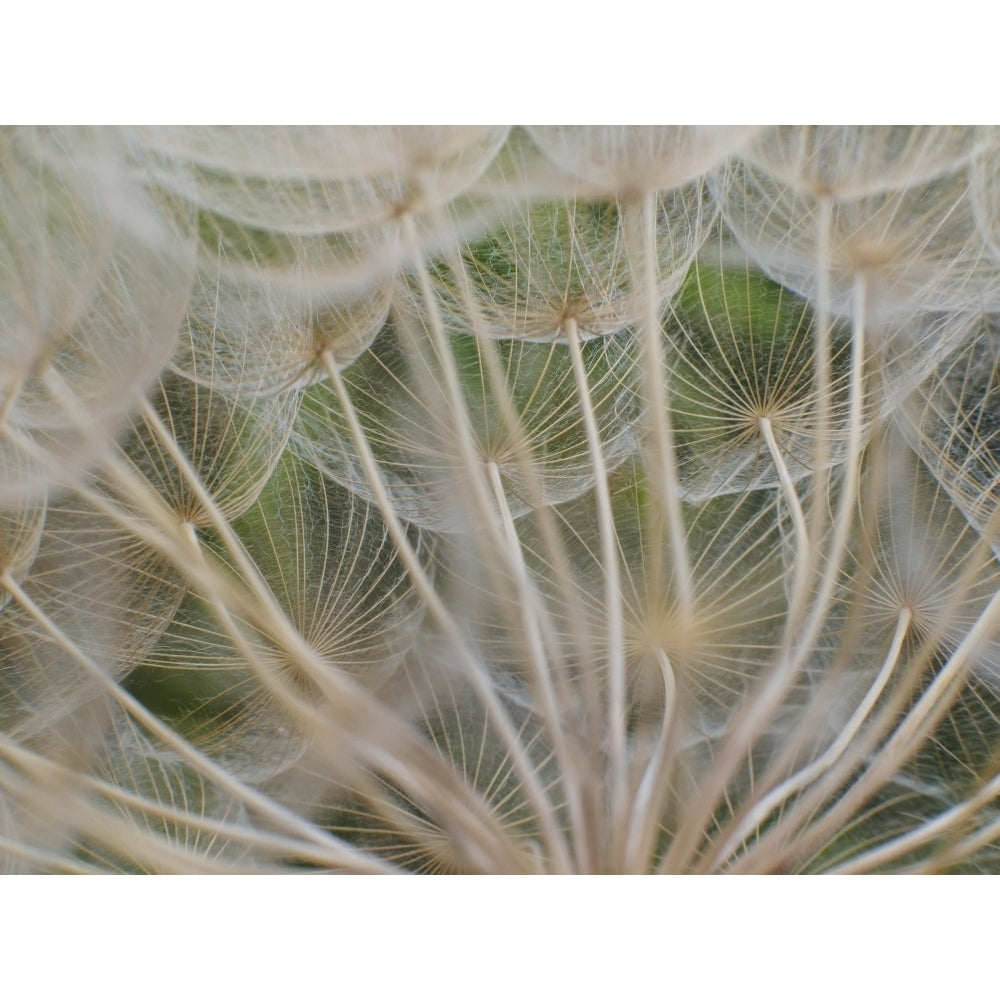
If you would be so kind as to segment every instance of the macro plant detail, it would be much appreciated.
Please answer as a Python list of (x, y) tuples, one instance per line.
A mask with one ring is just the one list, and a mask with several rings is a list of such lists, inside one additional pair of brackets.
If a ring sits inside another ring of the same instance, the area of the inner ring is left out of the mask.
[(0, 864), (3, 872), (713, 873), (1000, 871), (1000, 214), (1000, 135), (983, 127), (490, 127), (5, 128), (0, 133)]

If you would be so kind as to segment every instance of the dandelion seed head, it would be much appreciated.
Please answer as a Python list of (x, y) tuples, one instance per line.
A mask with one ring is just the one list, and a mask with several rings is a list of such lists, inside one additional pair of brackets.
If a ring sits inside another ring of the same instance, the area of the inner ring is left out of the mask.
[(0, 130), (0, 825), (0, 871), (606, 873), (996, 870), (1000, 651), (998, 508), (996, 130), (970, 127), (197, 127)]

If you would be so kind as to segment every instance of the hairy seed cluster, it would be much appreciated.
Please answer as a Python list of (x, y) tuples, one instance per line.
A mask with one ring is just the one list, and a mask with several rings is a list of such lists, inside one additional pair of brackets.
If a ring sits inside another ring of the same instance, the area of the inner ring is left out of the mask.
[(0, 129), (0, 872), (264, 872), (306, 868), (344, 872), (667, 872), (1000, 871), (1000, 132), (973, 127), (488, 127)]

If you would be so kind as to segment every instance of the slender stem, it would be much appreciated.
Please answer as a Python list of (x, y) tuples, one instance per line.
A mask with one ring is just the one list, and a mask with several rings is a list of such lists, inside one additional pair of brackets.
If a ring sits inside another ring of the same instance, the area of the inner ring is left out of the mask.
[(821, 756), (774, 788), (757, 802), (733, 833), (707, 861), (707, 867), (713, 867), (726, 858), (784, 801), (824, 775), (843, 754), (867, 719), (894, 672), (912, 619), (912, 611), (907, 606), (900, 610), (895, 631), (881, 669), (860, 704), (832, 743)]
[(672, 749), (673, 723), (677, 708), (677, 695), (675, 673), (664, 650), (657, 650), (656, 654), (662, 677), (664, 692), (664, 706), (659, 735), (634, 796), (625, 854), (625, 872), (641, 874), (648, 870), (647, 861), (652, 853), (662, 801), (666, 793), (670, 770), (668, 766)]
[(318, 850), (315, 844), (296, 838), (288, 837), (243, 825), (212, 819), (156, 800), (152, 800), (86, 773), (74, 771), (59, 763), (40, 756), (0, 733), (0, 753), (26, 771), (44, 776), (55, 775), (60, 780), (71, 780), (81, 788), (117, 805), (188, 828), (233, 842), (266, 850), (277, 856), (291, 857), (327, 866), (330, 860), (326, 851)]
[(925, 732), (940, 715), (948, 704), (947, 693), (970, 668), (972, 658), (980, 646), (996, 628), (1000, 618), (1000, 592), (991, 600), (937, 673), (934, 679), (869, 766), (851, 797), (860, 796), (868, 789), (897, 771), (900, 765), (916, 750)]
[(543, 609), (540, 596), (529, 578), (498, 468), (494, 462), (487, 464), (488, 477), (508, 544), (508, 553), (517, 584), (522, 624), (526, 640), (528, 665), (541, 702), (541, 711), (559, 764), (572, 822), (577, 870), (585, 874), (580, 860), (589, 857), (588, 834), (581, 803), (578, 758), (569, 748), (564, 722), (548, 666), (541, 624)]
[[(831, 196), (821, 196), (817, 210), (816, 278), (817, 284), (813, 365), (814, 388), (816, 395), (816, 428), (813, 470), (814, 501), (810, 516), (810, 534), (813, 544), (810, 549), (814, 559), (818, 557), (825, 528), (825, 506), (823, 502), (829, 482), (832, 411), (831, 384), (831, 296), (830, 273), (830, 238), (832, 223), (833, 202)], [(808, 567), (811, 576), (813, 566)]]
[[(918, 828), (875, 849), (864, 853), (833, 869), (831, 874), (857, 874), (871, 871), (934, 841), (949, 831), (966, 822), (978, 810), (1000, 796), (1000, 775), (996, 775), (980, 788), (974, 795), (931, 820), (921, 824)], [(956, 861), (967, 855), (978, 846), (995, 843), (1000, 827), (999, 819), (955, 848), (954, 857)], [(935, 855), (931, 862), (935, 871), (939, 871), (946, 862), (944, 853)], [(927, 868), (926, 863), (919, 868)]]
[[(408, 214), (402, 221), (410, 261), (418, 276), (425, 312), (430, 342), (438, 362), (453, 420), (452, 430), (456, 431), (461, 461), (460, 467), (464, 472), (481, 519), (491, 533), (498, 548), (509, 553), (519, 548), (515, 535), (512, 541), (496, 530), (496, 523), (481, 473), (484, 464), (473, 436), (455, 361), (432, 288), (426, 263), (420, 249), (413, 219)], [(490, 714), (501, 712), (505, 719), (509, 719), (494, 695), (492, 683), (484, 673), (477, 687), (481, 697), (488, 692)], [(557, 835), (555, 824), (550, 815), (551, 809), (545, 808), (542, 829), (548, 829), (548, 839), (558, 841), (557, 854), (566, 854), (564, 837)], [(549, 802), (540, 785), (534, 794), (531, 787), (537, 784), (533, 773), (522, 774), (530, 795), (535, 794), (539, 802)], [(369, 469), (362, 455), (362, 463), (373, 489), (372, 474), (378, 475), (377, 470)], [(423, 344), (411, 342), (411, 350), (419, 356), (424, 356)], [(367, 443), (362, 445), (352, 425), (352, 435), (360, 452), (367, 450)], [(516, 759), (525, 759), (520, 748), (511, 747)], [(493, 387), (503, 397), (503, 385)], [(479, 677), (478, 658), (472, 657)], [(505, 722), (504, 726), (513, 734), (514, 729)], [(558, 723), (553, 715), (553, 723), (558, 728)], [(453, 617), (448, 613), (447, 618), (453, 622)], [(346, 408), (343, 397), (340, 404)]]
[(383, 865), (357, 849), (325, 833), (254, 789), (245, 785), (216, 763), (203, 755), (119, 686), (94, 660), (63, 632), (6, 572), (0, 575), (0, 583), (16, 601), (56, 643), (59, 647), (86, 671), (110, 697), (147, 730), (176, 752), (192, 766), (230, 794), (273, 822), (323, 849), (331, 865), (357, 871), (387, 870)]
[[(360, 758), (366, 755), (372, 766), (380, 767), (424, 801), (437, 804), (442, 813), (447, 813), (457, 829), (471, 827), (470, 838), (484, 832), (481, 824), (487, 815), (473, 803), (459, 815), (455, 804), (467, 800), (466, 791), (445, 764), (423, 746), (400, 719), (357, 688), (349, 678), (330, 668), (298, 633), (250, 563), (250, 585), (256, 584), (256, 599), (246, 610), (251, 620), (266, 617), (261, 627), (286, 651), (325, 695)], [(226, 610), (228, 604), (241, 605), (241, 595), (233, 595), (226, 574), (209, 568), (190, 524), (177, 524), (145, 482), (119, 460), (109, 457), (104, 466), (131, 498), (171, 535), (181, 534), (180, 552), (143, 530), (138, 533), (171, 558), (209, 595), (214, 606), (225, 610), (220, 619), (258, 678), (305, 722), (312, 731), (341, 751), (338, 734), (326, 732), (332, 719), (323, 717), (278, 683), (267, 663), (262, 663)], [(485, 835), (493, 850), (479, 862), (486, 868), (499, 865), (506, 870), (516, 870), (510, 848), (497, 831)], [(181, 456), (180, 468), (195, 481), (198, 477)], [(389, 752), (387, 736), (391, 733), (400, 753)], [(377, 739), (365, 738), (364, 733), (380, 733)], [(206, 494), (210, 512), (213, 508), (210, 495)], [(239, 542), (234, 538), (232, 545), (240, 552)], [(164, 739), (162, 726), (156, 733)], [(214, 515), (223, 520), (217, 508)]]
[[(949, 866), (970, 858), (984, 848), (996, 845), (1000, 836), (1000, 819), (996, 819), (965, 837), (938, 851), (930, 861), (922, 865), (914, 866), (913, 870), (915, 874), (946, 872)], [(995, 798), (995, 777), (990, 783), (989, 792)], [(983, 803), (978, 792), (976, 798), (976, 809)]]
[(177, 466), (188, 485), (195, 494), (205, 513), (225, 544), (227, 550), (236, 562), (242, 578), (253, 591), (258, 600), (275, 612), (278, 618), (284, 618), (283, 611), (276, 604), (257, 568), (250, 559), (226, 517), (186, 455), (149, 401), (144, 399), (139, 408), (146, 422)]
[[(454, 812), (454, 800), (446, 798), (448, 789), (459, 790), (442, 772), (443, 765), (434, 757), (418, 749), (417, 737), (398, 721), (387, 723), (388, 711), (351, 685), (350, 680), (324, 663), (290, 620), (271, 592), (204, 484), (151, 405), (145, 403), (143, 413), (199, 500), (241, 570), (241, 578), (251, 589), (256, 603), (250, 614), (255, 619), (264, 618), (264, 627), (274, 641), (284, 648), (326, 697), (328, 704), (336, 709), (339, 719), (347, 723), (354, 749), (378, 765), (426, 801), (436, 801), (442, 810)], [(310, 720), (313, 732), (336, 743), (336, 734), (328, 736), (323, 719), (296, 697), (287, 684), (283, 686), (246, 640), (232, 618), (215, 582), (221, 574), (203, 573), (209, 584), (207, 592), (219, 619), (262, 683), (302, 718)], [(369, 732), (391, 733), (410, 750), (402, 757), (386, 752), (384, 738), (380, 743), (364, 737), (363, 724), (367, 723)], [(491, 837), (494, 862), (503, 856), (508, 867), (512, 862), (506, 850), (495, 853), (501, 843), (496, 830)], [(202, 555), (192, 525), (186, 524), (189, 551)], [(452, 820), (461, 828), (475, 815), (482, 821), (482, 810), (476, 809)], [(326, 351), (323, 359), (336, 371), (331, 352)], [(203, 557), (194, 564), (200, 569), (206, 570)], [(419, 564), (419, 559), (411, 549), (414, 560)]]
[(766, 443), (777, 472), (782, 492), (789, 507), (798, 544), (797, 557), (797, 566), (809, 563), (811, 550), (809, 535), (800, 501), (788, 469), (777, 443), (770, 419), (763, 415), (759, 420), (759, 426)]
[(54, 873), (71, 874), (98, 874), (101, 870), (71, 858), (37, 847), (16, 842), (5, 837), (0, 837), (0, 859), (5, 855), (14, 858), (19, 858), (32, 863), (42, 870)]
[[(867, 286), (864, 274), (859, 272), (854, 279), (851, 362), (848, 414), (848, 447), (844, 462), (840, 496), (834, 518), (833, 537), (813, 603), (807, 610), (794, 603), (789, 610), (783, 641), (773, 668), (745, 707), (733, 721), (728, 735), (720, 748), (715, 762), (663, 863), (663, 870), (686, 870), (717, 804), (725, 789), (786, 694), (809, 656), (826, 619), (833, 598), (854, 520), (863, 438), (864, 372)], [(800, 616), (808, 610), (805, 621)]]
[(23, 376), (18, 376), (10, 388), (0, 407), (0, 424), (6, 423), (15, 404), (20, 395), (24, 382)]
[(557, 827), (553, 807), (519, 739), (517, 730), (498, 699), (492, 680), (466, 641), (453, 617), (437, 593), (409, 539), (405, 528), (394, 507), (346, 386), (330, 351), (324, 351), (322, 360), (346, 419), (372, 494), (402, 561), (419, 595), (467, 669), (466, 674), (487, 710), (510, 753), (537, 815), (555, 866), (561, 872), (572, 871), (564, 835)]
[(677, 475), (677, 463), (671, 411), (670, 390), (665, 377), (664, 347), (659, 316), (660, 303), (656, 290), (656, 193), (645, 194), (641, 208), (642, 253), (645, 313), (641, 325), (641, 336), (647, 415), (650, 433), (647, 449), (647, 461), (655, 500), (665, 510), (670, 539), (678, 601), (682, 620), (690, 620), (694, 599), (693, 577), (680, 501), (681, 490)]
[[(426, 265), (420, 249), (413, 219), (408, 214), (403, 221), (403, 228), (411, 261), (417, 273), (427, 320), (426, 327), (444, 386), (451, 419), (449, 428), (458, 444), (459, 470), (465, 473), (465, 483), (471, 492), (475, 507), (484, 523), (492, 526), (493, 521), (488, 494), (481, 475), (482, 461), (471, 427), (454, 355), (441, 319), (438, 303), (434, 295)], [(428, 361), (425, 341), (409, 335), (408, 325), (403, 324), (402, 329), (408, 340), (411, 353), (420, 358), (422, 363), (418, 368), (418, 376), (424, 380), (425, 389), (438, 389), (438, 379)], [(426, 393), (426, 398), (435, 399), (435, 393), (431, 391)]]
[[(476, 843), (477, 864), (486, 870), (499, 863), (510, 865), (505, 851), (497, 851), (495, 844), (503, 843), (500, 831), (491, 823), (485, 831), (479, 823), (485, 813), (476, 801), (464, 802), (465, 796), (452, 794), (463, 791), (436, 756), (428, 756), (400, 720), (392, 717), (381, 706), (356, 703), (352, 706), (348, 693), (323, 686), (331, 672), (317, 663), (307, 662), (307, 672), (317, 680), (330, 705), (336, 706), (349, 717), (348, 731), (353, 753), (394, 780), (423, 802), (436, 805), (455, 827)], [(208, 594), (214, 611), (245, 663), (251, 667), (264, 688), (295, 716), (320, 744), (326, 744), (334, 756), (343, 752), (343, 734), (340, 730), (329, 732), (331, 719), (302, 700), (260, 656), (260, 651), (247, 639), (225, 604), (212, 589)], [(186, 522), (184, 528), (195, 564), (205, 566), (205, 559), (193, 524)], [(392, 753), (390, 742), (397, 742), (400, 752)], [(483, 840), (492, 846), (485, 848), (477, 840)], [(386, 738), (391, 731), (393, 740)]]
[(626, 679), (624, 621), (618, 539), (615, 527), (608, 480), (608, 472), (587, 378), (577, 323), (571, 318), (566, 320), (564, 328), (581, 405), (582, 415), (595, 482), (595, 493), (605, 586), (604, 604), (607, 618), (608, 732), (611, 801), (612, 851), (621, 851), (628, 820), (628, 781), (626, 731)]
[[(797, 854), (806, 853), (841, 829), (844, 823), (854, 816), (868, 798), (894, 776), (919, 747), (929, 732), (947, 710), (955, 694), (974, 665), (974, 656), (981, 644), (987, 641), (1000, 622), (1000, 594), (996, 594), (983, 610), (962, 641), (954, 650), (915, 704), (909, 708), (891, 736), (867, 763), (866, 769), (849, 789), (839, 795), (832, 806), (819, 820), (796, 837), (794, 848)], [(886, 706), (886, 712), (892, 710), (894, 722), (899, 707)], [(818, 802), (804, 803), (800, 807), (815, 808)], [(816, 795), (819, 802), (825, 796)]]

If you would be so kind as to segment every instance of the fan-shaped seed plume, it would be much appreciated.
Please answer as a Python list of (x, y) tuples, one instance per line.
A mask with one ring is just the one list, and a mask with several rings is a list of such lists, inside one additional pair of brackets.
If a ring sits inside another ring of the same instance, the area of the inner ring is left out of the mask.
[[(485, 801), (519, 860), (519, 869), (530, 872), (541, 870), (546, 861), (543, 839), (534, 812), (511, 757), (472, 690), (424, 653), (406, 664), (399, 679), (419, 713), (417, 723), (434, 749)], [(477, 869), (468, 856), (468, 847), (450, 833), (446, 820), (429, 814), (401, 790), (382, 783), (375, 798), (347, 788), (339, 789), (326, 810), (328, 828), (391, 862), (414, 872), (430, 874), (474, 873)], [(564, 809), (554, 758), (536, 717), (522, 707), (511, 705), (520, 741), (551, 798), (557, 822)]]
[(89, 748), (99, 740), (100, 726), (94, 727), (96, 713), (79, 709), (63, 721), (59, 740), (49, 738), (41, 752), (28, 746), (20, 739), (0, 734), (0, 874), (26, 874), (38, 871), (69, 874), (99, 870), (78, 859), (73, 848), (79, 801), (77, 794), (79, 774), (89, 766)]
[[(72, 496), (50, 503), (37, 556), (24, 584), (25, 591), (58, 623), (71, 622), (70, 633), (110, 673), (121, 678), (148, 651), (174, 616), (186, 590), (184, 576), (169, 560), (126, 531), (108, 515), (96, 512), (87, 501)], [(87, 632), (92, 630), (97, 647), (90, 648)], [(69, 671), (83, 678), (78, 666)]]
[[(177, 872), (185, 870), (185, 858), (189, 858), (189, 871), (253, 869), (254, 847), (239, 840), (239, 832), (249, 827), (246, 805), (215, 786), (174, 753), (159, 748), (120, 711), (113, 714), (113, 721), (94, 772), (93, 799), (106, 811), (98, 823), (90, 824), (90, 837), (80, 837), (79, 856), (93, 859), (101, 866), (129, 873)], [(117, 837), (100, 840), (109, 827)], [(107, 791), (103, 796), (96, 792), (102, 784)], [(121, 824), (109, 824), (108, 813)]]
[[(780, 633), (784, 603), (781, 585), (784, 575), (777, 538), (779, 512), (773, 491), (736, 495), (684, 510), (690, 519), (685, 529), (694, 572), (695, 604), (688, 613), (678, 603), (675, 568), (668, 554), (664, 523), (651, 509), (648, 483), (640, 471), (618, 476), (613, 495), (616, 533), (622, 570), (626, 650), (630, 680), (630, 709), (634, 725), (657, 718), (664, 694), (658, 655), (666, 654), (685, 702), (681, 716), (692, 730), (712, 731), (711, 718), (725, 719), (751, 679), (765, 669)], [(524, 523), (523, 542), (529, 567), (540, 581), (567, 655), (583, 670), (594, 670), (607, 660), (606, 619), (599, 582), (604, 572), (591, 494), (556, 509), (560, 532), (555, 543), (529, 519)], [(561, 558), (569, 562), (570, 572), (554, 572)], [(553, 543), (564, 551), (553, 552)]]
[[(423, 608), (375, 508), (318, 475), (317, 471), (287, 455), (258, 502), (236, 525), (250, 554), (278, 601), (287, 609), (298, 631), (323, 658), (375, 686), (398, 666), (423, 615)], [(410, 531), (414, 548), (426, 561), (432, 548), (432, 541), (415, 528)]]
[(864, 500), (856, 542), (860, 554), (851, 553), (869, 579), (867, 596), (860, 605), (870, 620), (895, 617), (902, 606), (911, 610), (913, 634), (936, 644), (945, 656), (957, 649), (1000, 586), (1000, 566), (979, 530), (970, 525), (943, 486), (931, 477), (922, 462), (890, 438), (890, 460), (866, 473), (873, 482), (862, 482)]
[[(259, 685), (244, 653), (222, 629), (207, 602), (190, 594), (155, 648), (129, 677), (128, 690), (201, 752), (209, 756), (241, 780), (257, 783), (288, 772), (301, 757), (307, 745), (300, 725), (296, 725), (295, 708), (288, 708)], [(253, 653), (265, 669), (280, 670), (279, 657), (259, 639)], [(241, 621), (243, 631), (253, 635), (252, 627)], [(285, 674), (293, 674), (293, 667), (285, 665)]]
[[(670, 556), (669, 531), (642, 472), (636, 468), (613, 483), (613, 508), (621, 587), (624, 657), (627, 676), (626, 705), (633, 816), (625, 860), (605, 858), (604, 865), (647, 871), (664, 844), (665, 808), (683, 810), (683, 799), (668, 807), (668, 792), (682, 770), (695, 774), (712, 763), (708, 748), (719, 739), (750, 692), (765, 679), (780, 646), (786, 611), (779, 527), (780, 511), (771, 490), (725, 496), (697, 507), (686, 506), (685, 540), (691, 559), (691, 598), (680, 599), (676, 566)], [(601, 583), (606, 572), (592, 494), (556, 508), (557, 532), (526, 518), (520, 531), (527, 564), (537, 584), (549, 629), (565, 661), (573, 694), (563, 698), (570, 718), (605, 718), (613, 680), (608, 669), (615, 639)]]
[[(236, 518), (249, 509), (267, 483), (284, 450), (296, 412), (297, 396), (289, 394), (242, 402), (173, 374), (159, 379), (131, 433), (122, 444), (123, 453), (130, 467), (140, 474), (177, 520), (205, 528), (220, 514), (228, 519)], [(200, 493), (202, 489), (210, 495), (214, 510), (208, 511)]]
[(395, 221), (379, 227), (307, 236), (243, 225), (201, 208), (198, 212), (199, 260), (200, 270), (238, 287), (250, 286), (301, 303), (361, 295), (394, 275), (407, 258), (401, 224)]
[(760, 130), (755, 126), (531, 126), (527, 129), (532, 138), (550, 159), (568, 173), (602, 190), (633, 194), (677, 188), (702, 177), (733, 153), (738, 151)]
[[(424, 611), (375, 510), (348, 490), (328, 482), (290, 455), (286, 456), (256, 502), (233, 524), (256, 570), (297, 632), (329, 669), (345, 672), (376, 688), (396, 669), (414, 637)], [(227, 763), (232, 770), (259, 781), (291, 766), (306, 747), (296, 715), (294, 697), (320, 698), (306, 671), (267, 635), (262, 625), (237, 619), (235, 636), (221, 629), (210, 604), (192, 596), (129, 684), (145, 701), (160, 712), (170, 707), (172, 721), (186, 737)], [(278, 691), (268, 691), (259, 681), (260, 672), (273, 674)], [(417, 549), (426, 555), (425, 546), (414, 532)]]
[(294, 856), (323, 866), (338, 854), (348, 866), (353, 855), (358, 862), (352, 869), (366, 872), (386, 870), (381, 863), (358, 857), (359, 853), (326, 837), (327, 848), (300, 833), (275, 832), (262, 823), (244, 801), (191, 765), (182, 755), (157, 745), (122, 712), (112, 713), (112, 721), (94, 775), (82, 782), (90, 807), (86, 822), (79, 825), (76, 850), (82, 858), (91, 859), (102, 868), (128, 872), (178, 872), (233, 871), (239, 873), (280, 871), (283, 860)]
[[(457, 204), (450, 213), (441, 211), (477, 180), (504, 144), (507, 127), (352, 127), (306, 131), (269, 127), (136, 130), (137, 155), (160, 185), (198, 206), (204, 257), (224, 256), (231, 277), (245, 277), (259, 261), (268, 278), (324, 294), (357, 291), (393, 275), (397, 268), (412, 262), (413, 232), (418, 233), (417, 244), (433, 251), (452, 247), (462, 232)], [(471, 202), (467, 209), (474, 225), (480, 210)], [(412, 220), (412, 233), (402, 222)]]
[(538, 200), (554, 200), (575, 196), (592, 200), (607, 196), (608, 192), (590, 188), (579, 179), (568, 175), (543, 153), (523, 126), (513, 126), (496, 156), (468, 191), (469, 196), (481, 200), (483, 204), (499, 210), (509, 204), (528, 203)]
[[(12, 601), (4, 608), (0, 638), (4, 667), (0, 690), (0, 710), (3, 720), (3, 731), (14, 738), (65, 751), (66, 744), (59, 732), (71, 725), (72, 715), (96, 696), (95, 685), (65, 652), (57, 640), (40, 631), (33, 615)], [(43, 612), (61, 631), (106, 661), (110, 669), (115, 661), (115, 635), (108, 622), (91, 608), (80, 610), (70, 600), (77, 595), (65, 587), (51, 587), (38, 597)], [(33, 583), (30, 579), (24, 584), (30, 595)]]
[(9, 504), (77, 475), (135, 408), (145, 388), (171, 357), (190, 284), (194, 245), (191, 233), (166, 213), (130, 178), (124, 156), (112, 133), (75, 130), (38, 131), (13, 129), (0, 134), (0, 201), (3, 205), (0, 244), (0, 503)]
[[(16, 787), (7, 786), (0, 798), (10, 795), (26, 826), (20, 835), (24, 844), (50, 848), (56, 855), (65, 850), (75, 819), (72, 797), (79, 783), (74, 775), (90, 773), (108, 726), (107, 688), (123, 677), (174, 615), (182, 592), (178, 581), (132, 561), (128, 540), (81, 507), (66, 505), (48, 509), (44, 534), (32, 570), (21, 583), (5, 572), (0, 583), (9, 599), (0, 614), (0, 730), (3, 734), (0, 755), (22, 774)], [(43, 866), (48, 870), (59, 870), (50, 859)]]
[(819, 393), (813, 370), (816, 336), (814, 312), (807, 302), (750, 269), (725, 269), (708, 257), (696, 264), (667, 316), (664, 330), (668, 345), (665, 360), (669, 382), (669, 407), (676, 440), (679, 482), (685, 499), (693, 502), (728, 492), (777, 487), (785, 476), (792, 482), (814, 471), (816, 454), (821, 449), (829, 465), (840, 461), (845, 454), (850, 343), (850, 330), (841, 322), (831, 331), (828, 392), (830, 409), (826, 428), (819, 425)]
[[(450, 338), (451, 360), (408, 356), (404, 337), (389, 324), (370, 351), (344, 372), (344, 380), (399, 511), (404, 518), (437, 530), (456, 530), (470, 518), (464, 477), (484, 474), (489, 463), (497, 465), (514, 517), (541, 503), (554, 503), (580, 494), (594, 481), (569, 351), (562, 345), (504, 341), (492, 346), (467, 335)], [(634, 451), (639, 417), (634, 352), (628, 332), (583, 346), (590, 391), (608, 464), (612, 467)], [(337, 397), (327, 384), (318, 384), (305, 391), (292, 440), (329, 475), (367, 497), (372, 497)], [(482, 470), (461, 468), (454, 443), (456, 421), (468, 422)], [(441, 385), (440, 364), (456, 365), (463, 395), (464, 411), (456, 414)], [(483, 355), (495, 349), (504, 385), (493, 385)], [(514, 427), (504, 418), (500, 395), (507, 395), (518, 423)]]
[(971, 524), (1000, 552), (1000, 523), (996, 514), (1000, 506), (1000, 336), (987, 317), (978, 321), (975, 341), (942, 362), (935, 374), (919, 387), (909, 405), (899, 410), (900, 425), (915, 450)]
[(820, 285), (819, 252), (828, 260), (831, 306), (836, 314), (851, 315), (855, 278), (864, 275), (868, 291), (868, 311), (874, 319), (908, 318), (921, 311), (997, 309), (997, 267), (977, 229), (966, 169), (961, 169), (912, 186), (859, 197), (828, 200), (799, 190), (746, 162), (733, 166), (726, 187), (716, 187), (724, 218), (746, 252), (775, 280), (817, 302)]
[(640, 277), (643, 273), (628, 211), (621, 202), (562, 200), (510, 206), (484, 238), (471, 242), (458, 262), (443, 260), (432, 264), (432, 281), (446, 325), (451, 331), (541, 341), (564, 338), (566, 321), (575, 320), (583, 339), (619, 332), (639, 322), (646, 307), (645, 294), (654, 295), (658, 306), (677, 290), (706, 233), (699, 188), (691, 185), (656, 199), (654, 288), (647, 291)]
[(770, 174), (775, 181), (792, 186), (811, 196), (850, 199), (888, 193), (899, 189), (930, 182), (936, 177), (953, 172), (965, 166), (988, 140), (984, 130), (969, 126), (871, 126), (863, 129), (847, 126), (782, 126), (767, 128), (740, 151), (741, 157)]
[(197, 274), (180, 343), (172, 365), (191, 380), (240, 398), (269, 395), (306, 386), (325, 374), (319, 356), (329, 350), (339, 367), (346, 367), (371, 345), (388, 316), (392, 290), (391, 284), (384, 284), (352, 297), (326, 299), (270, 286), (259, 276), (238, 281), (228, 277), (220, 270), (201, 269)]
[(506, 127), (384, 127), (342, 128), (219, 127), (140, 129), (136, 136), (149, 153), (166, 161), (153, 167), (153, 174), (205, 209), (251, 227), (308, 236), (354, 230), (386, 222), (404, 210), (443, 205), (474, 181), (497, 153), (507, 134)]
[[(856, 851), (911, 832), (943, 806), (937, 791), (914, 774), (943, 738), (953, 743), (956, 718), (949, 718), (950, 705), (958, 696), (968, 705), (989, 695), (1000, 634), (1000, 565), (941, 488), (895, 434), (875, 449), (860, 486), (858, 527), (842, 570), (840, 597), (828, 619), (829, 631), (810, 666), (817, 704), (833, 710), (832, 717), (813, 711), (803, 716), (785, 747), (810, 748), (824, 766), (812, 774), (808, 765), (780, 785), (773, 806), (783, 803), (781, 817), (740, 864), (750, 870), (760, 857), (771, 855), (773, 865), (801, 864), (813, 849), (819, 854), (809, 862), (821, 868), (841, 851)], [(872, 662), (882, 661), (879, 684), (873, 688)], [(965, 771), (966, 791), (982, 780)], [(851, 827), (838, 837), (842, 823)]]

